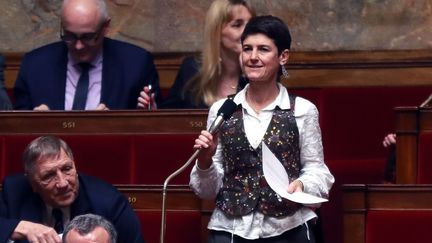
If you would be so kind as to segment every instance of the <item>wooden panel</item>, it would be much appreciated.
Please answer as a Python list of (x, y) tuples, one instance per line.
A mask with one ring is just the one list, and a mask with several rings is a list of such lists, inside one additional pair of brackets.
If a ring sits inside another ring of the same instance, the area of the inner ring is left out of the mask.
[(397, 136), (396, 155), (397, 159), (396, 168), (396, 183), (416, 183), (417, 173), (417, 135), (418, 131), (417, 122), (417, 107), (399, 107), (395, 108), (396, 116), (396, 130)]
[[(101, 112), (91, 111), (69, 112), (59, 111), (37, 112), (0, 112), (0, 180), (8, 174), (22, 171), (21, 164), (21, 155), (26, 145), (38, 135), (56, 135), (62, 137), (73, 149), (78, 167), (82, 172), (103, 178), (111, 183), (143, 183), (162, 184), (167, 176), (182, 165), (193, 152), (193, 141), (200, 131), (206, 128), (207, 110), (179, 110), (175, 111), (161, 110), (159, 111), (105, 111)], [(188, 175), (184, 173), (172, 182), (183, 185), (188, 183)], [(110, 165), (103, 171), (95, 169), (106, 163)], [(154, 164), (149, 171), (149, 162)]]
[(4, 111), (0, 112), (0, 134), (8, 135), (9, 134), (98, 134), (162, 134), (173, 133), (177, 134), (188, 133), (196, 133), (206, 128), (207, 110), (190, 110), (172, 111), (166, 110), (150, 111), (128, 111), (70, 111), (66, 112), (62, 111), (32, 112), (33, 111), (10, 112)]
[[(432, 81), (430, 77), (432, 74), (432, 51), (421, 50), (421, 51), (350, 51), (324, 52), (292, 52), (288, 66), (290, 73), (290, 78), (285, 83), (288, 87), (299, 88), (354, 86), (414, 86), (431, 85)], [(160, 84), (162, 89), (170, 89), (181, 63), (184, 57), (196, 54), (194, 53), (177, 53), (154, 53), (155, 64), (160, 76)], [(5, 72), (6, 80), (6, 85), (9, 89), (13, 87), (18, 72), (23, 53), (5, 53), (7, 64), (7, 68)]]
[(358, 187), (356, 186), (350, 190), (345, 191), (343, 195), (343, 206), (344, 210), (343, 221), (343, 236), (344, 242), (357, 243), (364, 243), (361, 239), (365, 238), (364, 234), (365, 220), (366, 214), (365, 210), (366, 206), (365, 196), (362, 191), (365, 186), (363, 188), (359, 185)]
[(393, 68), (368, 66), (370, 67), (343, 66), (335, 65), (332, 67), (323, 68), (323, 67), (309, 69), (305, 67), (301, 69), (290, 70), (289, 65), (288, 68), (290, 75), (289, 79), (285, 81), (285, 85), (292, 88), (305, 88), (328, 87), (352, 87), (375, 86), (427, 86), (432, 84), (431, 79), (426, 78), (432, 74), (432, 67), (397, 67)]
[[(200, 229), (189, 229), (192, 230), (200, 230), (201, 242), (207, 242), (208, 234), (207, 226), (211, 215), (209, 210), (213, 211), (213, 208), (207, 207), (215, 204), (213, 202), (199, 199), (190, 189), (188, 186), (169, 186), (167, 189), (166, 199), (167, 197), (166, 206), (167, 212), (173, 211), (178, 212), (198, 212), (201, 216), (201, 225)], [(134, 209), (138, 211), (161, 211), (162, 203), (162, 186), (156, 185), (115, 185), (128, 199)], [(169, 226), (169, 222), (167, 222), (167, 226)], [(204, 209), (203, 205), (206, 205)]]
[(415, 107), (395, 107), (396, 117), (396, 132), (397, 136), (396, 155), (396, 183), (417, 183), (418, 159), (418, 136), (420, 133), (432, 130), (432, 109), (426, 109)]
[(353, 212), (344, 215), (344, 220), (343, 224), (344, 230), (344, 234), (343, 238), (344, 242), (355, 243), (364, 243), (365, 234), (364, 230), (365, 226), (365, 217), (364, 213), (358, 212), (355, 213)]
[[(122, 193), (126, 195), (130, 203), (135, 210), (156, 210), (160, 211), (162, 207), (162, 185), (115, 185)], [(166, 200), (167, 210), (192, 210), (201, 211), (201, 200), (190, 190), (188, 186), (169, 186), (167, 192)]]
[(424, 109), (420, 109), (419, 118), (419, 127), (420, 131), (432, 131), (432, 110), (431, 108), (428, 108)]
[[(366, 222), (366, 216), (369, 211), (376, 211), (381, 210), (390, 211), (388, 210), (405, 212), (408, 210), (425, 210), (429, 211), (432, 210), (432, 185), (380, 185), (343, 185), (342, 189), (344, 201), (344, 242), (366, 243), (366, 234), (365, 230), (368, 222)], [(364, 200), (364, 203), (358, 202)]]
[(21, 64), (21, 60), (23, 56), (23, 54), (21, 53), (1, 53), (5, 56), (6, 60), (6, 68), (4, 72), (5, 78), (5, 84), (8, 89), (14, 88), (13, 87)]

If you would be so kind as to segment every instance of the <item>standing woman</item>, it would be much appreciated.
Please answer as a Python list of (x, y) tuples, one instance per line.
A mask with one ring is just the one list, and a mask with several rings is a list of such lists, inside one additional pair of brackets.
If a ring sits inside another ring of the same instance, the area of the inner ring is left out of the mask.
[[(203, 198), (216, 200), (216, 207), (211, 217), (208, 227), (210, 229), (209, 242), (214, 243), (246, 242), (291, 243), (316, 242), (310, 228), (316, 215), (310, 207), (281, 198), (269, 187), (263, 174), (262, 161), (262, 141), (266, 144), (284, 166), (291, 182), (286, 187), (288, 192), (302, 191), (320, 197), (327, 198), (334, 179), (324, 162), (321, 135), (317, 108), (310, 101), (289, 94), (287, 90), (279, 81), (281, 74), (285, 73), (284, 66), (288, 61), (291, 38), (288, 28), (280, 19), (272, 16), (253, 17), (246, 26), (241, 38), (242, 44), (241, 58), (244, 72), (250, 83), (234, 97), (234, 102), (239, 105), (233, 116), (222, 125), (218, 134), (213, 136), (204, 130), (195, 142), (194, 149), (201, 148), (201, 152), (191, 174), (190, 185), (196, 194)], [(224, 99), (213, 104), (209, 111), (208, 125), (214, 120)]]
[(200, 61), (195, 57), (189, 57), (184, 60), (177, 75), (176, 79), (165, 101), (159, 106), (162, 108), (207, 108), (212, 105), (215, 101), (233, 94), (242, 89), (248, 81), (240, 75), (242, 74), (239, 62), (239, 55), (241, 51), (240, 37), (246, 24), (255, 13), (253, 9), (246, 0), (214, 0), (206, 14), (203, 43), (204, 44)]

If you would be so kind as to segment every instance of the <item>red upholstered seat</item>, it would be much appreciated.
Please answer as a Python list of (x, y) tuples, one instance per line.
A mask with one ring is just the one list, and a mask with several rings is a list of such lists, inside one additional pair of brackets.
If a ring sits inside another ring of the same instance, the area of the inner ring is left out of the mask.
[(398, 211), (390, 211), (369, 211), (366, 217), (366, 239), (365, 243), (384, 243), (388, 242), (395, 243), (422, 243), (431, 241), (430, 236), (432, 221), (432, 211), (418, 211), (414, 210)]
[[(342, 207), (340, 185), (346, 183), (379, 183), (383, 177), (383, 173), (387, 152), (382, 146), (381, 142), (385, 134), (393, 131), (394, 117), (393, 107), (400, 106), (419, 105), (432, 91), (431, 87), (393, 87), (327, 87), (310, 89), (304, 88), (289, 89), (289, 92), (299, 95), (311, 101), (318, 107), (320, 114), (320, 121), (323, 137), (325, 159), (336, 180), (330, 196), (330, 202), (324, 204), (321, 212), (326, 242), (337, 243), (342, 243)], [(197, 134), (153, 134), (137, 135), (69, 135), (63, 137), (70, 145), (74, 151), (78, 169), (83, 172), (102, 178), (111, 183), (162, 184), (167, 176), (183, 165), (193, 152), (192, 147)], [(8, 135), (2, 135), (0, 143), (0, 176), (22, 171), (21, 156), (25, 146), (36, 136)], [(421, 134), (419, 140), (419, 183), (432, 183), (432, 178), (429, 174), (432, 169), (429, 150), (432, 139), (432, 134)], [(190, 167), (169, 184), (188, 184)], [(150, 223), (147, 228), (155, 227), (153, 231), (158, 230), (159, 224)]]
[(321, 110), (321, 90), (323, 89), (313, 88), (298, 88), (292, 89), (288, 88), (288, 90), (289, 94), (293, 94), (299, 96), (308, 100), (312, 102), (318, 109), (319, 110)]
[(323, 231), (326, 239), (336, 239), (342, 241), (343, 215), (343, 208), (342, 193), (340, 189), (342, 184), (364, 184), (373, 183), (371, 184), (381, 183), (383, 177), (385, 160), (375, 159), (377, 160), (372, 159), (358, 160), (353, 159), (349, 160), (332, 160), (326, 161), (327, 165), (335, 177), (335, 183), (330, 193), (330, 201), (323, 204), (320, 212), (322, 220)]
[(385, 134), (393, 131), (395, 118), (393, 108), (399, 106), (419, 105), (432, 92), (432, 88), (416, 87), (368, 87), (366, 88), (352, 87), (350, 88), (326, 88), (322, 90), (321, 110), (320, 110), (323, 134), (323, 140), (325, 148), (325, 155), (327, 159), (355, 159), (382, 158), (386, 156), (385, 151), (382, 146), (381, 142)]
[[(201, 216), (199, 212), (195, 211), (184, 211), (180, 212), (174, 211), (168, 211), (166, 215), (166, 221), (165, 242), (170, 243), (186, 243), (201, 242)], [(158, 211), (137, 211), (141, 224), (142, 232), (147, 243), (156, 243), (160, 242), (161, 213)]]
[[(1, 136), (4, 142), (3, 149), (4, 147), (3, 154), (2, 179), (1, 177), (2, 181), (4, 177), (11, 174), (23, 172), (22, 159), (22, 155), (25, 148), (30, 141), (31, 141), (38, 136), (32, 135), (15, 135), (11, 136)], [(4, 174), (3, 172), (4, 168)]]
[[(136, 138), (136, 158), (137, 162), (136, 169), (136, 184), (163, 184), (166, 178), (185, 163), (193, 153), (193, 145), (196, 138), (197, 134), (172, 135), (168, 134), (155, 134), (151, 135), (140, 136)], [(190, 167), (180, 174), (171, 181), (170, 184), (188, 184), (189, 181)]]
[(125, 135), (84, 135), (72, 136), (62, 136), (72, 149), (77, 168), (80, 172), (100, 178), (113, 184), (121, 184), (134, 183), (132, 176), (135, 162), (133, 154), (133, 136)]
[[(197, 135), (185, 134), (178, 135), (170, 134), (149, 134), (144, 135), (64, 135), (60, 137), (66, 141), (72, 149), (77, 168), (80, 172), (101, 178), (113, 184), (162, 184), (167, 176), (183, 165), (193, 152), (192, 146)], [(30, 141), (37, 137), (37, 135), (22, 136), (22, 135), (1, 136), (0, 159), (0, 172), (1, 180), (6, 175), (23, 171), (22, 162), (22, 154), (25, 148)], [(177, 177), (169, 184), (188, 184), (189, 179), (190, 167), (184, 172)]]
[(6, 163), (4, 162), (5, 160), (5, 146), (4, 139), (1, 135), (0, 137), (0, 181), (2, 181), (6, 173)]
[[(131, 145), (132, 137), (128, 136), (114, 135), (72, 135), (68, 136), (61, 136), (69, 145), (73, 151), (77, 169), (81, 172), (98, 177), (114, 184), (118, 184), (133, 183), (131, 173), (134, 170), (132, 164), (134, 161), (131, 154), (132, 143)], [(37, 135), (24, 136), (20, 135), (15, 135), (11, 136), (1, 136), (4, 141), (3, 150), (3, 162), (1, 167), (2, 171), (2, 180), (4, 176), (23, 171), (22, 162), (22, 155), (25, 148)]]
[(325, 159), (331, 171), (335, 176), (335, 184), (330, 195), (330, 202), (324, 204), (321, 212), (326, 242), (342, 243), (342, 201), (340, 189), (340, 185), (351, 183), (381, 183), (383, 176), (384, 166), (388, 151), (382, 147), (382, 139), (388, 133), (393, 131), (395, 118), (393, 108), (399, 106), (419, 105), (432, 91), (431, 87), (344, 87), (340, 88), (334, 87), (321, 89), (319, 108)]
[(419, 134), (418, 143), (418, 166), (417, 171), (418, 175), (418, 179), (417, 183), (422, 184), (431, 184), (432, 182), (432, 151), (431, 153), (432, 145), (432, 132), (424, 132)]

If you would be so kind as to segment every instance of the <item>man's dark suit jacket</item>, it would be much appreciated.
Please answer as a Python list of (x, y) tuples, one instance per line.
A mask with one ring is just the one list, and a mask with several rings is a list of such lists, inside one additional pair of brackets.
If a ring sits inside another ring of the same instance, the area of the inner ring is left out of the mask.
[[(79, 174), (79, 194), (75, 201), (71, 206), (71, 219), (75, 216), (90, 213), (101, 215), (113, 223), (118, 233), (118, 243), (140, 243), (144, 242), (139, 221), (136, 215), (125, 197), (112, 186), (96, 178)], [(0, 197), (0, 242), (6, 242), (10, 237), (20, 220), (25, 220), (41, 224), (45, 205), (39, 195), (33, 192), (31, 186), (23, 174), (5, 177), (2, 193)], [(23, 243), (28, 241), (19, 241)]]
[[(101, 103), (103, 103), (110, 109), (136, 109), (139, 95), (145, 85), (151, 84), (157, 98), (157, 102), (161, 101), (159, 82), (159, 78), (154, 64), (152, 55), (142, 48), (123, 42), (107, 38), (105, 38), (103, 45), (103, 57)], [(39, 48), (30, 52), (25, 55), (14, 87), (15, 105), (16, 109), (32, 110), (33, 108), (42, 104), (46, 104), (52, 110), (64, 110), (65, 98), (67, 64), (68, 60), (68, 49), (64, 42), (57, 42)]]
[(12, 109), (12, 106), (4, 84), (4, 72), (5, 60), (3, 56), (1, 54), (0, 56), (0, 110), (8, 110)]

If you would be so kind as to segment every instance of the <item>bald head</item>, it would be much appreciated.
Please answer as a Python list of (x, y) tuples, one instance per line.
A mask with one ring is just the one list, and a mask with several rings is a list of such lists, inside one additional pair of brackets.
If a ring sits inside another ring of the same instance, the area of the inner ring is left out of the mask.
[(104, 37), (108, 34), (110, 20), (104, 0), (66, 0), (63, 2), (61, 19), (62, 21), (63, 40), (68, 40), (66, 41), (71, 57), (78, 63), (91, 63), (101, 52), (103, 47)]
[(61, 15), (62, 21), (65, 25), (72, 22), (76, 23), (77, 21), (82, 22), (92, 22), (97, 25), (99, 25), (109, 19), (107, 8), (104, 0), (64, 0), (63, 3)]

